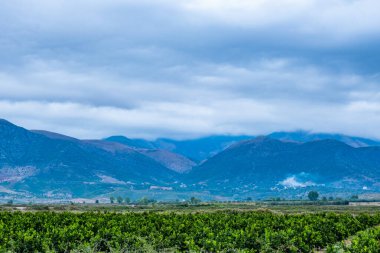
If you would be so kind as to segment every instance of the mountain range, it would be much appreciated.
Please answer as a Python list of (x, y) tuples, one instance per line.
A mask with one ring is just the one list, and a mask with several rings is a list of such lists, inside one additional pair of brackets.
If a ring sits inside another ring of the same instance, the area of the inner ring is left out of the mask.
[(28, 130), (4, 120), (0, 120), (0, 196), (2, 200), (12, 199), (25, 200), (66, 200), (82, 198), (91, 199), (106, 199), (110, 196), (128, 196), (133, 199), (145, 196), (165, 200), (185, 199), (191, 196), (197, 196), (203, 199), (218, 199), (222, 200), (251, 198), (264, 198), (272, 196), (303, 197), (308, 190), (315, 189), (324, 194), (354, 194), (380, 191), (380, 143), (375, 140), (336, 134), (319, 134), (302, 131), (292, 132), (278, 132), (265, 136), (213, 136), (191, 140), (183, 140), (159, 139), (152, 141), (140, 139), (132, 139), (122, 136), (114, 136), (99, 140), (81, 140), (56, 133), (40, 130)]
[(285, 142), (267, 137), (262, 137), (251, 140), (240, 142), (223, 151), (192, 170), (191, 179), (206, 185), (208, 189), (218, 193), (222, 186), (224, 191), (234, 194), (241, 194), (245, 192), (252, 194), (252, 189), (261, 193), (280, 192), (286, 190), (292, 190), (309, 187), (320, 188), (325, 190), (350, 191), (376, 190), (380, 189), (380, 147), (367, 147), (355, 148), (339, 141), (330, 139), (314, 141), (303, 143)]
[(254, 138), (253, 136), (211, 136), (190, 140), (184, 140), (180, 141), (176, 140), (161, 138), (153, 141), (149, 141), (140, 139), (130, 139), (126, 137), (122, 136), (111, 136), (103, 140), (120, 143), (131, 147), (143, 149), (153, 149), (164, 150), (180, 154), (198, 163), (218, 153), (226, 148), (232, 144), (237, 142)]

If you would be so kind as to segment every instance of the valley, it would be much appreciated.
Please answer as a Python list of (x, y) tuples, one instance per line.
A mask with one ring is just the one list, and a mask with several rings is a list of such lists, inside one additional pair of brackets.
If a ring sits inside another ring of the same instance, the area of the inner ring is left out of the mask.
[(316, 190), (326, 197), (330, 196), (346, 198), (354, 194), (363, 195), (379, 192), (380, 186), (380, 148), (375, 141), (356, 137), (322, 134), (308, 134), (304, 132), (284, 133), (276, 133), (266, 136), (253, 137), (247, 136), (215, 136), (192, 140), (177, 141), (168, 139), (160, 139), (152, 141), (115, 136), (99, 140), (81, 140), (56, 133), (39, 130), (31, 131), (15, 125), (5, 120), (0, 120), (0, 193), (3, 203), (12, 200), (27, 203), (31, 201), (40, 202), (65, 202), (77, 199), (85, 199), (89, 201), (101, 199), (105, 202), (112, 196), (128, 196), (132, 199), (151, 198), (161, 201), (172, 201), (185, 200), (193, 196), (206, 201), (214, 200), (219, 201), (254, 199), (258, 200), (278, 197), (289, 199), (307, 199), (306, 194), (312, 190)]

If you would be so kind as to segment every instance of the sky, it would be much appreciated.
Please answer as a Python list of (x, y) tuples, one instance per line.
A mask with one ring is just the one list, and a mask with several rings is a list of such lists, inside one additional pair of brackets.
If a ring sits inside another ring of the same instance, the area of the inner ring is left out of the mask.
[(290, 131), (302, 129), (317, 132), (339, 133), (380, 139), (380, 1), (376, 0), (141, 0), (13, 0), (0, 2), (0, 117), (29, 129), (44, 129), (80, 138), (99, 138), (115, 135), (152, 139), (160, 137), (186, 139), (209, 135), (266, 134), (275, 131)]

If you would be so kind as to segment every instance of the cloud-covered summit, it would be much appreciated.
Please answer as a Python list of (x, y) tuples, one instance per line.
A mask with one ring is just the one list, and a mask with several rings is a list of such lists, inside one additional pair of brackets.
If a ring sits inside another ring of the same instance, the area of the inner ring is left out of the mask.
[(89, 0), (78, 1), (17, 0), (0, 4), (0, 116), (30, 128), (47, 129), (82, 138), (92, 138), (118, 134), (144, 138), (167, 137), (182, 138), (213, 134), (262, 134), (277, 130), (308, 129), (321, 132), (336, 132), (380, 138), (377, 127), (380, 123), (380, 71), (378, 65), (380, 58), (380, 18), (376, 11), (380, 8), (377, 0), (335, 0), (327, 2), (315, 0), (286, 0), (282, 1), (260, 0), (217, 0), (143, 1), (115, 0), (111, 1)]

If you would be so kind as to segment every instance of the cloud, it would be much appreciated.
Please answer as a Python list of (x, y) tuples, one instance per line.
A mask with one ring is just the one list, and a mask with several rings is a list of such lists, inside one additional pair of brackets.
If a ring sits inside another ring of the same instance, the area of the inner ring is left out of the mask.
[(154, 138), (164, 136), (178, 138), (187, 138), (211, 134), (261, 134), (279, 130), (307, 129), (316, 131), (339, 132), (380, 138), (375, 127), (379, 122), (377, 96), (373, 93), (378, 87), (378, 77), (347, 74), (335, 74), (311, 65), (303, 65), (291, 59), (262, 59), (244, 66), (205, 63), (194, 65), (184, 65), (168, 69), (164, 67), (155, 71), (159, 73), (171, 72), (173, 77), (159, 78), (155, 81), (148, 77), (131, 78), (106, 69), (96, 69), (70, 63), (32, 59), (14, 73), (0, 73), (0, 115), (29, 128), (51, 130), (83, 138), (99, 138), (113, 134), (123, 134), (133, 137)]
[(216, 22), (220, 22), (226, 25), (233, 25), (257, 29), (268, 29), (281, 30), (289, 33), (309, 36), (314, 39), (318, 36), (320, 38), (329, 37), (328, 43), (351, 39), (361, 39), (357, 36), (366, 36), (376, 35), (379, 31), (380, 18), (377, 14), (376, 9), (379, 5), (378, 1), (374, 0), (366, 0), (362, 1), (352, 0), (333, 0), (328, 3), (317, 0), (287, 0), (281, 1), (269, 0), (257, 0), (253, 1), (247, 0), (194, 0), (181, 2), (184, 8), (194, 14), (197, 14), (205, 19), (206, 17)]
[(298, 181), (298, 180), (295, 176), (291, 176), (280, 182), (279, 184), (285, 187), (286, 188), (303, 188), (311, 186), (316, 186), (317, 184), (311, 181), (302, 182)]
[(277, 130), (307, 129), (317, 131), (338, 132), (380, 138), (375, 126), (380, 124), (379, 109), (380, 79), (378, 65), (380, 54), (378, 47), (380, 20), (376, 12), (379, 2), (372, 0), (334, 0), (327, 3), (315, 0), (256, 1), (238, 0), (187, 0), (173, 1), (169, 0), (145, 1), (114, 0), (110, 1), (90, 0), (78, 1), (16, 0), (0, 4), (0, 116), (26, 127), (51, 130), (83, 138), (98, 138), (113, 134), (150, 138), (162, 137), (187, 138), (211, 134), (261, 134)]

